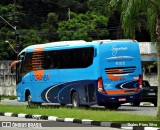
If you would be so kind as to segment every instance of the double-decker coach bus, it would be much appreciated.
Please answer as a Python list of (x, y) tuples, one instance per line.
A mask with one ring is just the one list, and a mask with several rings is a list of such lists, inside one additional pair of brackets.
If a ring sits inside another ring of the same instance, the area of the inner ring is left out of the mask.
[(29, 46), (21, 51), (18, 56), (18, 60), (14, 62), (10, 66), (12, 71), (13, 66), (16, 64), (16, 73), (17, 77), (16, 79), (17, 87), (16, 85), (17, 100), (20, 102), (25, 102), (27, 101), (29, 105), (33, 104), (50, 103), (60, 103), (61, 105), (72, 104), (75, 108), (83, 105), (90, 106), (96, 104), (103, 106), (110, 109), (117, 109), (121, 104), (131, 102), (135, 102), (140, 100), (141, 88), (142, 81), (141, 70), (141, 63), (139, 46), (137, 41), (133, 40), (101, 40), (99, 41), (94, 41), (90, 42), (82, 41), (69, 41), (55, 42), (43, 44)]

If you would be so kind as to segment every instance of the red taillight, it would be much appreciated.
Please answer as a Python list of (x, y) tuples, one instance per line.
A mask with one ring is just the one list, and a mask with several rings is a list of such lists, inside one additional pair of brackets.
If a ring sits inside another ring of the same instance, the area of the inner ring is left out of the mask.
[(142, 88), (142, 75), (139, 75), (139, 79), (138, 84), (139, 88)]
[(104, 93), (105, 94), (106, 93), (104, 89), (102, 78), (101, 76), (99, 79), (98, 77), (98, 92)]
[(142, 90), (142, 75), (139, 75), (138, 84), (138, 86), (136, 90), (134, 91), (138, 92), (141, 88)]

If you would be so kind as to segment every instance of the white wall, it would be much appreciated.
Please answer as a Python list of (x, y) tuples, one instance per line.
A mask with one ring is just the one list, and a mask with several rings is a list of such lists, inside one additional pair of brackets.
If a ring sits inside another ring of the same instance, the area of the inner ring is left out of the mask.
[(9, 66), (12, 61), (0, 61), (0, 95), (8, 95), (13, 96), (11, 95), (16, 95), (16, 90), (15, 92), (16, 88), (16, 79), (15, 74), (13, 75), (10, 73)]

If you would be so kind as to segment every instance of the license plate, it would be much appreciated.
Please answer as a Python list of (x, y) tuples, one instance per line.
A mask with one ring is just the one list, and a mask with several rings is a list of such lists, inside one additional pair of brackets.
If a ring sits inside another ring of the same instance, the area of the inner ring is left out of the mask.
[(119, 98), (119, 101), (126, 101), (126, 98)]
[(148, 95), (157, 95), (154, 93), (148, 93)]

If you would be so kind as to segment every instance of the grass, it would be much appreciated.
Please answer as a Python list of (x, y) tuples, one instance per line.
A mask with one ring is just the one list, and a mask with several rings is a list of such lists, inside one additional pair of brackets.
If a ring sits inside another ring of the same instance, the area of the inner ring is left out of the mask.
[(156, 117), (150, 116), (144, 116), (132, 114), (115, 111), (104, 110), (96, 109), (88, 109), (80, 108), (82, 109), (75, 108), (59, 107), (55, 108), (51, 107), (47, 108), (29, 108), (25, 106), (16, 106), (4, 105), (0, 105), (0, 112), (10, 112), (15, 113), (34, 114), (50, 116), (56, 116), (62, 118), (69, 118), (84, 119), (88, 119), (98, 121), (113, 121), (117, 122), (130, 121), (160, 121)]

